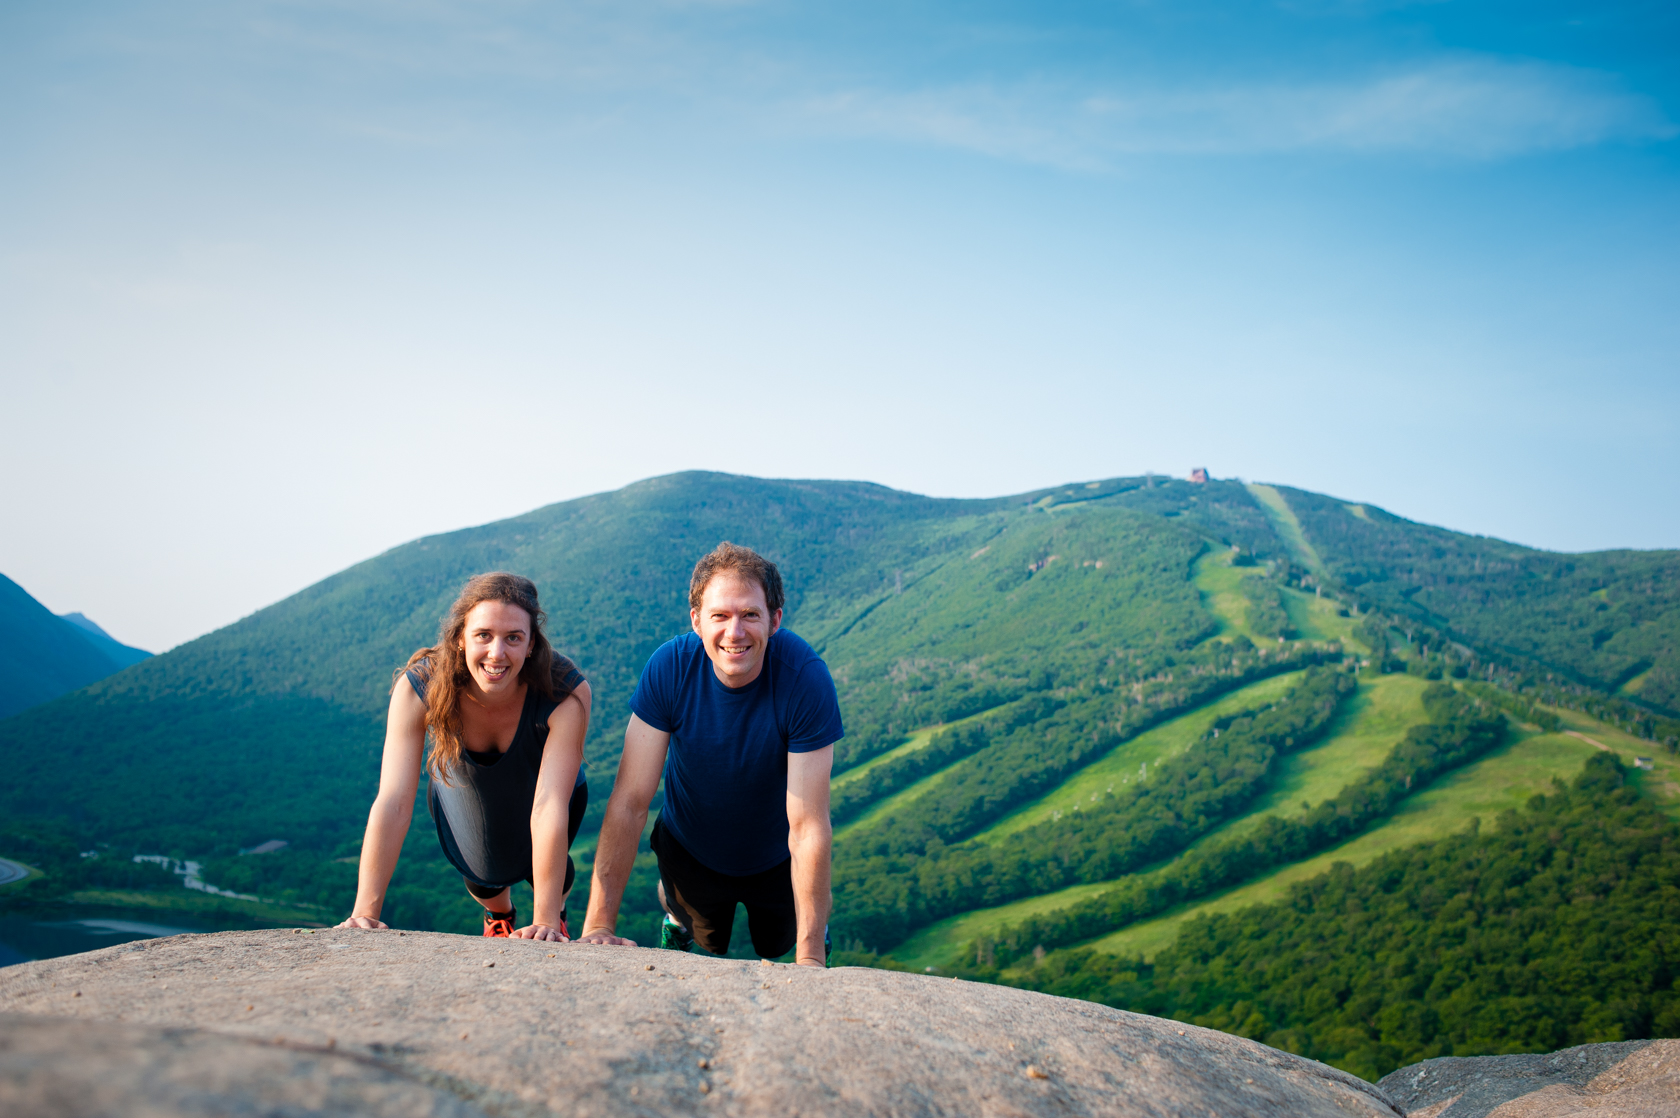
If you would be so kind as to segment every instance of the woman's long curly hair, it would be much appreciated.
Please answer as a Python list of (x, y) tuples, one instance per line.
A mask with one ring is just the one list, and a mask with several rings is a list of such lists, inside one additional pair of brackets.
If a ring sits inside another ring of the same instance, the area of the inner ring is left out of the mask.
[(426, 678), (426, 726), (433, 740), (427, 767), (434, 778), (449, 784), (448, 774), (462, 762), (460, 692), (472, 683), (463, 646), (466, 621), (471, 610), (483, 602), (500, 602), (518, 607), (531, 618), (529, 650), (518, 678), (549, 699), (564, 699), (566, 692), (560, 677), (564, 658), (557, 656), (544, 633), (546, 616), (539, 604), (537, 588), (531, 580), (508, 572), (491, 572), (475, 576), (468, 581), (443, 620), (436, 646), (418, 649), (395, 675), (394, 684), (409, 670), (417, 667)]

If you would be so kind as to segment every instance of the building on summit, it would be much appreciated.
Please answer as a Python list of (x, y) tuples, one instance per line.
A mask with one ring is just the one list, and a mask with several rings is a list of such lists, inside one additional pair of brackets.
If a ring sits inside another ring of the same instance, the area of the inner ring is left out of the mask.
[(1188, 480), (1192, 483), (1201, 484), (1205, 484), (1210, 480), (1206, 468), (1196, 468), (1191, 471)]

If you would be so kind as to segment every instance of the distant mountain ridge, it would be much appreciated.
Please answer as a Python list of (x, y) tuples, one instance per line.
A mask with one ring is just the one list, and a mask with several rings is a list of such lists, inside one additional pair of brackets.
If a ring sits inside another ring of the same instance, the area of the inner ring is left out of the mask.
[(153, 653), (121, 643), (110, 636), (103, 628), (80, 612), (74, 611), (59, 616), (82, 631), (87, 636), (121, 668), (148, 658)]
[(81, 613), (58, 617), (7, 577), (0, 575), (0, 718), (7, 717), (97, 681), (149, 657), (150, 653), (121, 644)]

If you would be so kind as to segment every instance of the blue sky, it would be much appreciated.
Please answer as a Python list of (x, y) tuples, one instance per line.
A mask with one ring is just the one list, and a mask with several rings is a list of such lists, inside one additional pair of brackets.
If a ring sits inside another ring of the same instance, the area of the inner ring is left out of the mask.
[(1449, 527), (1561, 550), (1680, 546), (1680, 7), (1655, 3), (687, 3), (9, 3), (0, 13), (0, 370), (8, 405), (0, 569), (57, 610), (82, 609), (124, 640), (159, 649), (210, 630), (392, 544), (680, 468), (866, 480), (942, 495), (993, 495), (1076, 479), (1191, 468), (1325, 491)]

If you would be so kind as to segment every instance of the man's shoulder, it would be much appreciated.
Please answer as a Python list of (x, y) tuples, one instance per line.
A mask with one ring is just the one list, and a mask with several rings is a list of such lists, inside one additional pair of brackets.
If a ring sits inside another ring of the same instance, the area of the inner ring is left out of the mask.
[(660, 688), (680, 686), (685, 676), (693, 673), (687, 671), (695, 655), (702, 654), (698, 639), (691, 633), (675, 636), (658, 646), (648, 658), (642, 671), (638, 691), (654, 684)]
[(661, 644), (649, 658), (648, 664), (679, 663), (702, 651), (698, 637), (692, 631), (674, 637)]
[(826, 665), (819, 654), (801, 637), (789, 630), (781, 629), (774, 634), (769, 642), (768, 653), (778, 664), (795, 676), (803, 674), (804, 670), (813, 664), (820, 665), (826, 670)]

